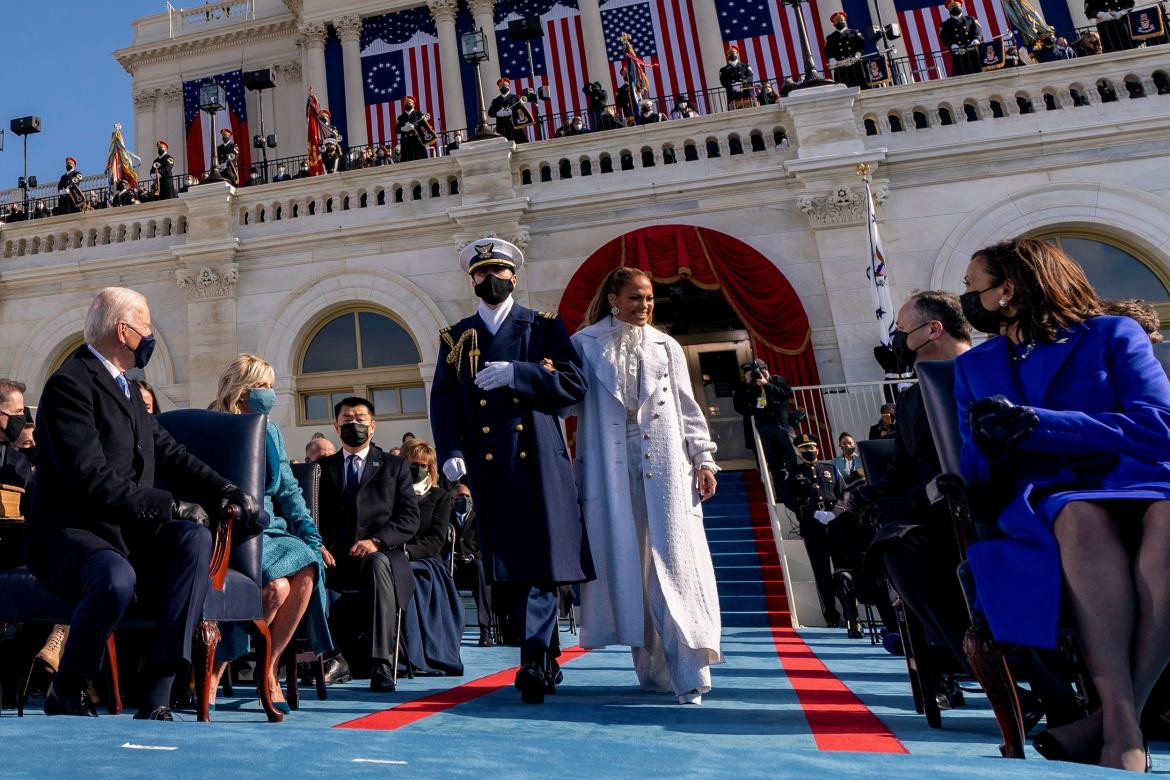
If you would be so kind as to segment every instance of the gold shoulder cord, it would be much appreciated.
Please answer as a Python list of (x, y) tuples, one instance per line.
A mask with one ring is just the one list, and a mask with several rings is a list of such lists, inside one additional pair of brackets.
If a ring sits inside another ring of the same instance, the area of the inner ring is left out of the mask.
[(449, 354), (446, 362), (456, 370), (456, 376), (459, 377), (459, 364), (462, 359), (465, 343), (470, 341), (470, 348), (468, 352), (468, 361), (470, 376), (474, 377), (477, 373), (480, 354), (478, 347), (477, 331), (473, 328), (469, 328), (462, 333), (457, 341), (452, 336), (449, 328), (442, 330), (440, 335), (449, 348)]

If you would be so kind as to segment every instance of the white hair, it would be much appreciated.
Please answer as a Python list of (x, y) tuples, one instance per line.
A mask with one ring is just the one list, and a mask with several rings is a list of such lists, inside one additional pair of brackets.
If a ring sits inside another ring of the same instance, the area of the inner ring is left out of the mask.
[(108, 287), (101, 290), (91, 304), (86, 317), (84, 329), (85, 342), (94, 345), (114, 333), (119, 322), (130, 322), (147, 310), (147, 301), (143, 295), (129, 288), (115, 287)]

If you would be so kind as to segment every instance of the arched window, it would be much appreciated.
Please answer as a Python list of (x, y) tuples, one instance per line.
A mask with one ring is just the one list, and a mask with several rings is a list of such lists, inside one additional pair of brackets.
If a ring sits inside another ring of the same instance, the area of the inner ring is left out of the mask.
[(298, 425), (333, 422), (333, 405), (345, 397), (353, 395), (365, 397), (374, 403), (377, 419), (426, 418), (425, 388), (419, 369), (420, 353), (413, 337), (405, 326), (386, 313), (370, 308), (352, 308), (330, 312), (319, 320), (306, 340), (298, 365), (297, 387), (298, 397)]
[(50, 376), (58, 370), (73, 354), (78, 349), (85, 344), (83, 334), (79, 333), (64, 342), (55, 353), (49, 364), (49, 369), (45, 377)]

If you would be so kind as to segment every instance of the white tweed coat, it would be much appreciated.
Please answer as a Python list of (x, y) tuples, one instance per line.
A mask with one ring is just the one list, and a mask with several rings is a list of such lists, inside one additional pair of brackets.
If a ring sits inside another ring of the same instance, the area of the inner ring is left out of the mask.
[[(683, 350), (673, 338), (651, 327), (645, 327), (638, 412), (643, 459), (632, 467), (641, 470), (646, 496), (649, 535), (655, 570), (669, 611), (688, 647), (710, 651), (710, 663), (720, 662), (720, 609), (712, 562), (704, 530), (700, 498), (696, 488), (696, 472), (702, 462), (713, 462), (714, 444), (692, 390)], [(582, 585), (581, 645), (592, 649), (609, 645), (645, 646), (643, 579), (630, 492), (627, 457), (626, 407), (620, 396), (618, 366), (602, 355), (612, 326), (609, 317), (576, 333), (571, 339), (584, 364), (588, 387), (585, 398), (565, 414), (578, 416), (575, 468), (589, 541), (597, 572), (597, 580)]]

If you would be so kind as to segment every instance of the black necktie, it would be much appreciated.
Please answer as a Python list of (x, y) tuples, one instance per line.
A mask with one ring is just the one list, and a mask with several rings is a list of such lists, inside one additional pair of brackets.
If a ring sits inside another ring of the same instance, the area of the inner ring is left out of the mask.
[(356, 501), (360, 478), (359, 458), (355, 455), (348, 456), (345, 480), (344, 499), (347, 518), (350, 522), (356, 522)]

